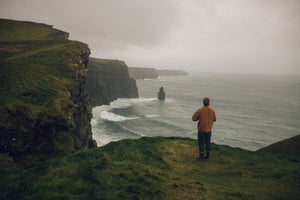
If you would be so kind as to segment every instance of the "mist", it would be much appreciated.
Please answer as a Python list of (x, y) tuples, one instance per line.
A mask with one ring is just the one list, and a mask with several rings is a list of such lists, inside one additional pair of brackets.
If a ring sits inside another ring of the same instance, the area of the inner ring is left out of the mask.
[(0, 17), (4, 18), (29, 21), (50, 24), (59, 29), (69, 32), (71, 40), (77, 40), (87, 43), (91, 49), (91, 57), (106, 58), (124, 60), (128, 66), (139, 67), (152, 67), (160, 69), (183, 69), (190, 71), (225, 73), (287, 74), (300, 74), (300, 1), (294, 0), (242, 0), (189, 0), (185, 1), (173, 0), (158, 1), (132, 0), (123, 1), (111, 0), (93, 0), (85, 1), (73, 0), (53, 1), (39, 0), (1, 0), (0, 5)]

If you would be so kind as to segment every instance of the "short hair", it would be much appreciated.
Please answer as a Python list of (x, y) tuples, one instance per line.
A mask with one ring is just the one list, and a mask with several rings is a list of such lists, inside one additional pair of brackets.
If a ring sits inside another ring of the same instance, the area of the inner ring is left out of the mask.
[(203, 100), (203, 104), (206, 106), (208, 106), (210, 103), (210, 99), (207, 97), (206, 96)]

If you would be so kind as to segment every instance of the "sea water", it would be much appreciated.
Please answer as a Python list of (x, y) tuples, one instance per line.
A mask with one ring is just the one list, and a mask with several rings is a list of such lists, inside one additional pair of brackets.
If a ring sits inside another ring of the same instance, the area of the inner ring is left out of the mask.
[[(172, 77), (161, 77), (157, 79), (141, 80), (137, 80), (137, 85), (140, 98), (130, 99), (119, 99), (113, 102), (109, 105), (105, 105), (93, 108), (93, 117), (91, 122), (92, 126), (93, 137), (97, 142), (98, 146), (104, 145), (112, 141), (116, 141), (128, 138), (139, 138), (145, 136), (149, 137), (154, 136), (175, 136), (182, 137), (197, 138), (197, 122), (192, 122), (192, 116), (196, 110), (203, 106), (202, 101), (204, 97), (209, 97), (211, 100), (210, 106), (216, 111), (217, 121), (213, 124), (212, 142), (219, 144), (224, 144), (250, 150), (255, 150), (281, 140), (300, 134), (300, 76), (258, 75), (201, 74), (200, 74), (194, 74), (190, 76)], [(166, 101), (157, 100), (157, 94), (160, 87), (163, 87), (166, 94)]]

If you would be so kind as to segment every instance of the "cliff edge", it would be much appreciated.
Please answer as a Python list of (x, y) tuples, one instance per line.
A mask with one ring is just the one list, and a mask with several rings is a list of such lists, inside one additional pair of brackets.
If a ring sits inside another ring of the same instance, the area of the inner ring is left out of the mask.
[(1, 118), (0, 125), (0, 153), (7, 153), (12, 157), (14, 161), (24, 164), (34, 161), (44, 160), (53, 157), (63, 155), (81, 149), (91, 148), (96, 146), (92, 136), (90, 121), (92, 116), (91, 111), (90, 99), (85, 87), (88, 59), (90, 51), (87, 45), (83, 43), (67, 40), (68, 33), (55, 29), (51, 26), (37, 23), (0, 19), (0, 114)]
[(265, 153), (278, 154), (286, 156), (300, 156), (300, 135), (299, 135), (292, 137), (275, 143), (257, 150), (259, 152)]
[(44, 162), (33, 164), (23, 169), (19, 169), (9, 164), (7, 158), (0, 156), (0, 199), (105, 199), (109, 200), (122, 199), (162, 199), (167, 200), (206, 199), (222, 200), (226, 199), (239, 200), (271, 200), (278, 199), (295, 200), (299, 199), (300, 176), (299, 171), (299, 159), (290, 159), (283, 156), (253, 152), (227, 146), (212, 144), (211, 159), (200, 163), (197, 158), (199, 154), (197, 140), (182, 138), (145, 137), (136, 140), (128, 139), (116, 142), (112, 142), (102, 147), (85, 150), (70, 154)]
[(129, 77), (128, 67), (124, 61), (106, 59), (102, 59), (90, 58), (88, 65), (88, 71), (87, 86), (89, 94), (91, 98), (92, 106), (99, 106), (110, 103), (118, 98), (138, 98), (138, 91), (136, 85), (136, 81)]
[(161, 76), (187, 76), (189, 75), (186, 71), (182, 70), (160, 70), (153, 68), (145, 68), (133, 67), (129, 67), (129, 76), (137, 80), (140, 79), (156, 79)]

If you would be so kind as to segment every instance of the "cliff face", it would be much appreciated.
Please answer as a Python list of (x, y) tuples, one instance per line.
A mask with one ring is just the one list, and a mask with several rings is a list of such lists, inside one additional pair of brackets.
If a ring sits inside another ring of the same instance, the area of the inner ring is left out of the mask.
[(183, 70), (156, 70), (158, 74), (158, 76), (188, 76), (189, 74)]
[(138, 79), (156, 79), (158, 78), (158, 74), (156, 70), (153, 68), (142, 68), (132, 67), (127, 68), (129, 69), (129, 73), (130, 77), (131, 77), (137, 80)]
[(129, 67), (129, 71), (130, 77), (131, 77), (137, 80), (138, 79), (156, 79), (160, 76), (188, 76), (189, 74), (183, 70), (160, 70), (152, 68), (143, 68), (133, 67)]
[[(30, 22), (23, 22), (0, 19), (1, 30), (10, 30), (9, 32), (1, 31), (0, 38), (0, 111), (1, 118), (0, 125), (0, 153), (8, 153), (17, 162), (24, 164), (34, 161), (43, 160), (48, 158), (63, 155), (81, 149), (91, 148), (96, 146), (92, 138), (90, 122), (92, 116), (91, 109), (90, 99), (86, 90), (86, 79), (88, 58), (90, 51), (86, 44), (67, 40), (68, 33), (54, 29), (50, 26), (42, 24), (37, 24)], [(10, 35), (15, 35), (13, 41)], [(33, 35), (37, 36), (33, 40)]]
[(106, 104), (119, 98), (138, 98), (138, 91), (136, 85), (136, 81), (129, 76), (128, 68), (124, 61), (115, 60), (103, 59), (90, 58), (88, 65), (88, 74), (87, 85), (91, 100), (93, 106), (98, 106)]

